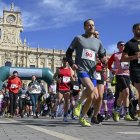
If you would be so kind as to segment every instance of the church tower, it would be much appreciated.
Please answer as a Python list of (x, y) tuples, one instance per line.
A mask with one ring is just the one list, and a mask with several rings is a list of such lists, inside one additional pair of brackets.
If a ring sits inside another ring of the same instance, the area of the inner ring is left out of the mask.
[(4, 47), (19, 46), (23, 45), (20, 37), (20, 33), (23, 31), (23, 27), (21, 17), (21, 12), (19, 11), (14, 11), (14, 5), (12, 2), (10, 10), (8, 10), (4, 9), (3, 12), (3, 17), (0, 17), (0, 45), (2, 45)]

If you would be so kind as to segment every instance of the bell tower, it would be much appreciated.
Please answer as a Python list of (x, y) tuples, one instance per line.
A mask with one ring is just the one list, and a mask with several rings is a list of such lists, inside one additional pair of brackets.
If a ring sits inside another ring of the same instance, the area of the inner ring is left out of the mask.
[(20, 34), (23, 30), (22, 20), (21, 16), (21, 12), (18, 10), (19, 11), (15, 11), (14, 6), (14, 5), (12, 2), (10, 10), (8, 10), (4, 9), (3, 12), (3, 17), (0, 17), (0, 46), (5, 46), (9, 47), (14, 46), (21, 46), (23, 45), (20, 37)]

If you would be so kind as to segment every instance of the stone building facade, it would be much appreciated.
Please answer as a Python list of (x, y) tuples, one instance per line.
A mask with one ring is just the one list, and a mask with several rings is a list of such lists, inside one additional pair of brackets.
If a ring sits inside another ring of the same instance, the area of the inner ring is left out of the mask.
[(42, 68), (47, 67), (53, 70), (54, 72), (56, 69), (56, 68), (61, 66), (61, 62), (62, 58), (65, 54), (65, 51), (63, 50), (48, 49), (40, 48), (36, 48), (30, 47), (27, 43), (25, 38), (24, 41), (22, 41), (20, 35), (23, 30), (23, 27), (21, 13), (20, 11), (15, 11), (14, 6), (14, 5), (12, 2), (10, 10), (3, 9), (3, 17), (0, 17), (0, 67), (3, 66), (19, 67), (23, 67)]

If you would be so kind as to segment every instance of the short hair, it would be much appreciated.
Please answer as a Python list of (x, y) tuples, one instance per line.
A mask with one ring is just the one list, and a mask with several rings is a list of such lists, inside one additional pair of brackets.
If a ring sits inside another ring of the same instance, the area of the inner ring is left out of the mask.
[(140, 27), (140, 23), (137, 23), (133, 25), (132, 29), (135, 30), (139, 25)]
[(17, 71), (13, 71), (13, 74), (17, 73), (18, 75), (18, 72)]
[(67, 58), (65, 57), (64, 56), (62, 60), (64, 61), (67, 61)]
[(88, 19), (84, 21), (84, 28), (89, 20), (95, 21), (92, 19)]

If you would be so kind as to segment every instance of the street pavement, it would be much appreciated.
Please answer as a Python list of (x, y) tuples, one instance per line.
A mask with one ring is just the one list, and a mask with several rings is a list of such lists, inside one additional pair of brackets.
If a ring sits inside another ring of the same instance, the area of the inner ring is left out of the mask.
[(26, 118), (15, 117), (11, 119), (5, 118), (1, 117), (3, 118), (0, 118), (0, 140), (140, 140), (140, 126), (138, 126), (138, 122), (136, 121), (130, 121), (132, 122), (124, 121), (123, 119), (118, 122), (115, 122), (111, 119), (103, 122), (102, 125), (92, 125), (92, 127), (83, 127), (79, 125), (78, 120), (72, 120), (71, 118), (67, 118), (70, 120), (67, 122), (63, 122), (61, 117), (53, 119), (46, 117), (41, 117), (37, 119), (33, 119), (32, 117)]

